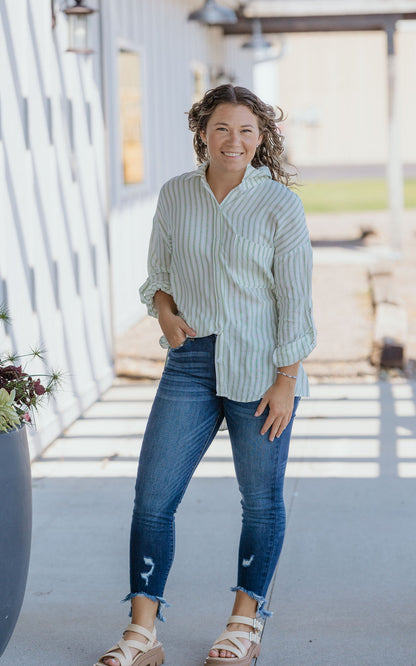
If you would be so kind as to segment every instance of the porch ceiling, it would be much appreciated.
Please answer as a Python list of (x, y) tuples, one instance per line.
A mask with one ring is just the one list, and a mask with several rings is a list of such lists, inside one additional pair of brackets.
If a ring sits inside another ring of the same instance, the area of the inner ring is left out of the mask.
[(231, 35), (248, 34), (252, 32), (252, 18), (261, 18), (263, 33), (317, 32), (325, 31), (363, 31), (386, 30), (400, 20), (416, 20), (416, 0), (241, 0), (231, 3), (229, 0), (223, 4), (233, 5), (239, 20), (233, 24), (221, 25), (225, 35)]
[(245, 17), (310, 16), (357, 14), (375, 14), (416, 12), (416, 0), (248, 0), (239, 3), (240, 8), (244, 8)]
[[(361, 14), (330, 15), (280, 16), (255, 16), (262, 20), (262, 33), (322, 32), (331, 31), (364, 31), (385, 30), (398, 21), (405, 20), (416, 20), (416, 11), (412, 12), (401, 12)], [(239, 35), (252, 33), (252, 19), (240, 14), (237, 23), (222, 26), (225, 35)]]

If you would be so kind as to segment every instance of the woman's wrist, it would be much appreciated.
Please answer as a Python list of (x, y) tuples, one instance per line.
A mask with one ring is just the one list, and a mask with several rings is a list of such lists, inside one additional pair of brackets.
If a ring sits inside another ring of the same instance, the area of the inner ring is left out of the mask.
[(157, 310), (159, 318), (168, 315), (176, 315), (178, 310), (176, 304), (173, 299), (171, 295), (159, 290), (154, 295), (154, 304)]
[(281, 367), (276, 368), (276, 382), (278, 383), (282, 382), (286, 383), (291, 384), (295, 386), (299, 369), (299, 362), (296, 363), (289, 366)]
[(297, 380), (297, 376), (292, 375), (288, 374), (285, 372), (278, 370), (277, 371), (277, 375), (280, 375), (296, 381)]

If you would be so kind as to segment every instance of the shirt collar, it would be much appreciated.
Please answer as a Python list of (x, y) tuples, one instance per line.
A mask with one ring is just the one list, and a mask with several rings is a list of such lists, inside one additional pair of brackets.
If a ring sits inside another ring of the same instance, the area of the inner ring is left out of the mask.
[[(253, 167), (251, 164), (248, 164), (242, 181), (240, 185), (245, 185), (251, 184), (255, 181), (264, 180), (262, 179), (266, 178), (272, 179), (271, 173), (268, 167), (264, 165), (258, 168)], [(201, 177), (206, 183), (206, 171), (210, 161), (206, 161), (201, 164), (193, 171), (187, 175), (187, 179), (195, 177)]]

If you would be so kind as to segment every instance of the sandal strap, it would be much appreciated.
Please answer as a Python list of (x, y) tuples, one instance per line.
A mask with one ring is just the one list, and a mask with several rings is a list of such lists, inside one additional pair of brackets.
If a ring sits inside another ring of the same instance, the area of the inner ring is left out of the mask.
[[(224, 634), (228, 633), (226, 632), (220, 636), (214, 644), (211, 649), (218, 650), (224, 649), (229, 651), (233, 653), (238, 658), (244, 657), (248, 651), (242, 643), (236, 639)], [(221, 642), (224, 640), (229, 640), (231, 644), (226, 644)]]
[(144, 636), (150, 641), (154, 642), (156, 638), (156, 632), (155, 627), (152, 632), (140, 625), (135, 624), (131, 623), (126, 628), (123, 633), (129, 631), (140, 634)]
[[(126, 640), (123, 638), (114, 646), (107, 651), (99, 660), (98, 664), (103, 664), (104, 658), (112, 657), (119, 660), (121, 666), (130, 666), (132, 662), (132, 654), (130, 648), (133, 648), (145, 653), (152, 649), (156, 641), (156, 632), (155, 627), (152, 632), (151, 632), (143, 626), (135, 624), (129, 624), (124, 631), (123, 634), (128, 631), (132, 631), (141, 635), (148, 639), (148, 643), (131, 639)], [(120, 649), (121, 653), (115, 651)]]
[[(215, 642), (212, 649), (218, 650), (223, 649), (231, 651), (239, 658), (243, 657), (247, 654), (249, 647), (246, 647), (238, 638), (243, 638), (249, 640), (252, 642), (259, 643), (260, 641), (259, 637), (251, 632), (237, 631), (230, 632), (225, 630)], [(221, 643), (227, 639), (232, 645)]]
[(211, 649), (220, 650), (226, 650), (232, 652), (235, 656), (236, 658), (240, 658), (244, 657), (247, 653), (248, 649), (245, 653), (241, 650), (240, 649), (229, 644), (225, 644), (219, 643), (214, 645)]
[[(243, 638), (248, 640), (253, 643), (257, 643), (256, 644), (260, 643), (260, 635), (257, 633), (251, 632), (247, 632), (240, 630), (239, 631), (235, 631), (229, 632), (231, 631), (224, 632), (224, 634), (227, 633), (227, 637), (231, 637), (233, 636), (238, 639), (239, 638)], [(222, 637), (221, 640), (223, 639)]]
[[(99, 660), (98, 664), (104, 664), (103, 660), (109, 657), (114, 658), (118, 660), (121, 666), (129, 666), (131, 663), (131, 653), (124, 639), (121, 639), (118, 643), (105, 653)], [(122, 652), (115, 652), (115, 650), (119, 650)]]
[(252, 627), (256, 630), (262, 631), (263, 627), (263, 623), (255, 617), (256, 618), (251, 618), (246, 616), (242, 616), (232, 615), (227, 619), (227, 625), (229, 624), (236, 623), (245, 624)]
[(145, 643), (139, 641), (128, 639), (129, 640), (125, 641), (128, 646), (129, 647), (134, 648), (142, 652), (142, 653), (146, 653), (147, 652), (153, 648), (154, 644), (149, 642), (145, 644)]

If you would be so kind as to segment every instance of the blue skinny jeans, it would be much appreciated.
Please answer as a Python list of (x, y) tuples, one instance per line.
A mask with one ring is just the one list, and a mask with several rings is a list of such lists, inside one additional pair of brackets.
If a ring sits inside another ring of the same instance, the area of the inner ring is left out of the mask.
[(164, 621), (163, 608), (167, 603), (163, 596), (166, 582), (174, 557), (174, 519), (175, 513), (196, 468), (215, 436), (225, 416), (227, 422), (242, 505), (242, 528), (239, 548), (237, 585), (232, 590), (242, 590), (258, 602), (257, 608), (260, 616), (265, 617), (272, 614), (266, 610), (266, 593), (276, 567), (283, 543), (286, 520), (283, 489), (292, 426), (299, 398), (295, 398), (292, 419), (280, 437), (270, 442), (267, 434), (259, 435), (268, 411), (257, 417), (253, 416), (260, 401), (240, 402), (216, 395), (216, 384), (214, 358), (216, 335), (199, 338), (188, 338), (181, 347), (169, 351), (167, 361), (151, 411), (143, 440), (139, 461), (130, 539), (130, 576), (131, 592), (124, 601), (137, 596), (144, 596), (158, 602), (158, 618)]

